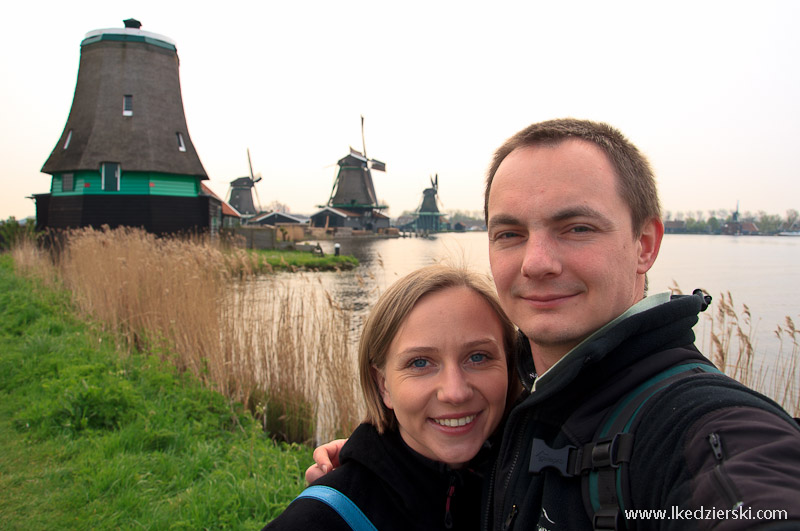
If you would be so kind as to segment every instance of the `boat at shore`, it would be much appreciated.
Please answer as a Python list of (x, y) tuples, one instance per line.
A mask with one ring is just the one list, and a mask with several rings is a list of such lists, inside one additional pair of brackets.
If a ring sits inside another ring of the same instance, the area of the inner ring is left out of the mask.
[(800, 237), (800, 231), (784, 231), (778, 233), (778, 236), (799, 237)]

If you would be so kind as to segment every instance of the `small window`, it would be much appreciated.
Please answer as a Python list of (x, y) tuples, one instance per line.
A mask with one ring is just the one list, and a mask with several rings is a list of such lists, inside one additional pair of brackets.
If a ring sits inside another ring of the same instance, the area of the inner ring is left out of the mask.
[(179, 132), (175, 134), (177, 135), (178, 149), (180, 151), (185, 153), (186, 149), (184, 141), (182, 134)]
[(133, 102), (132, 104), (133, 96), (131, 95), (124, 95), (123, 100), (123, 116), (133, 116)]
[(101, 167), (102, 179), (102, 189), (106, 191), (119, 191), (120, 173), (120, 165), (117, 163), (103, 163)]
[(74, 191), (74, 177), (72, 173), (62, 174), (62, 191), (65, 192)]
[(65, 150), (68, 148), (71, 141), (73, 131), (70, 129), (65, 140), (63, 148)]

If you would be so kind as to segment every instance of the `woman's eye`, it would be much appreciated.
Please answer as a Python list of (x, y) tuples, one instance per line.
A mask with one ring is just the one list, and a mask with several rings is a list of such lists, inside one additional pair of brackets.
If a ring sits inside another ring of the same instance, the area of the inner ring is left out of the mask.
[(469, 358), (472, 363), (480, 363), (486, 360), (488, 356), (484, 353), (475, 353), (470, 355), (470, 358)]
[(409, 365), (410, 367), (417, 368), (425, 368), (428, 364), (427, 360), (423, 359), (414, 359)]

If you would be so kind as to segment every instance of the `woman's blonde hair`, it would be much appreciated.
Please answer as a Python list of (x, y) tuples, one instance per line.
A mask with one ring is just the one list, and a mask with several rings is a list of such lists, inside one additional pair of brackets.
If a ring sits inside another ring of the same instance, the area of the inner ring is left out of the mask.
[(514, 326), (502, 310), (490, 279), (464, 268), (441, 265), (432, 265), (417, 270), (397, 281), (382, 294), (367, 319), (359, 342), (359, 369), (362, 392), (366, 402), (367, 413), (365, 421), (375, 426), (379, 433), (397, 429), (397, 422), (394, 413), (384, 404), (380, 390), (373, 374), (373, 367), (382, 370), (385, 366), (389, 348), (398, 331), (416, 304), (423, 296), (453, 287), (467, 287), (482, 297), (493, 309), (501, 323), (509, 378), (507, 405), (516, 398), (516, 392), (520, 387), (514, 369), (513, 356), (517, 334)]

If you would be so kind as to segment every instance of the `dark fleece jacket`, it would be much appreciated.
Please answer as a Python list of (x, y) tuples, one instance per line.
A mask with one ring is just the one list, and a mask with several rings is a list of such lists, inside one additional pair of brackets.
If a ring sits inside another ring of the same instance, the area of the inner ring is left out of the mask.
[[(479, 528), (481, 503), (481, 477), (474, 468), (452, 469), (445, 465), (426, 458), (410, 449), (396, 432), (388, 432), (380, 436), (372, 425), (363, 424), (355, 430), (342, 450), (340, 457), (341, 466), (314, 483), (329, 486), (347, 495), (364, 513), (380, 531), (404, 530), (437, 530), (444, 529), (467, 530)], [(300, 499), (292, 502), (282, 514), (265, 527), (264, 531), (295, 530), (346, 531), (350, 529), (338, 514), (324, 503), (311, 499)], [(489, 466), (487, 449), (479, 453), (479, 459)]]

